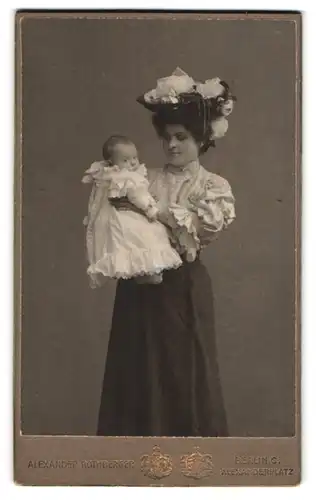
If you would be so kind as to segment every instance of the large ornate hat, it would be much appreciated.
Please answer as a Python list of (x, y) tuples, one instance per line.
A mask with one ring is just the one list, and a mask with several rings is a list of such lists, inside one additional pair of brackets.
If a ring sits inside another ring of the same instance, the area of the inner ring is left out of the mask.
[(233, 110), (234, 102), (237, 99), (231, 94), (228, 84), (219, 78), (215, 78), (201, 82), (196, 81), (178, 67), (171, 75), (157, 80), (156, 88), (149, 91), (137, 99), (138, 102), (151, 111), (155, 113), (171, 113), (185, 107), (193, 107), (197, 110), (198, 116), (203, 123), (203, 127), (205, 138), (211, 142), (224, 136), (228, 128), (228, 123), (227, 118)]

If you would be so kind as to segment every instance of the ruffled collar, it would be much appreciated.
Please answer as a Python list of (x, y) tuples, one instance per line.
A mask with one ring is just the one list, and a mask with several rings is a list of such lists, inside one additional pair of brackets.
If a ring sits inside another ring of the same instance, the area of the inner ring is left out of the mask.
[(182, 167), (179, 167), (168, 164), (165, 165), (164, 169), (166, 173), (170, 173), (176, 176), (178, 176), (182, 178), (189, 178), (199, 170), (200, 166), (199, 160), (195, 160)]

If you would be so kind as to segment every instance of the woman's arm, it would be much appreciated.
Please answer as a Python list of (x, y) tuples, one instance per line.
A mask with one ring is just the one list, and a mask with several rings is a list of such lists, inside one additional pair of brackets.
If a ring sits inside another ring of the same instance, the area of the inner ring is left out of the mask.
[(197, 230), (202, 246), (204, 246), (217, 237), (220, 232), (228, 227), (232, 223), (236, 216), (235, 211), (235, 200), (229, 183), (224, 179), (218, 176), (212, 175), (207, 180), (203, 191), (199, 196), (190, 196), (190, 209), (195, 215), (195, 222)]
[(147, 213), (142, 209), (138, 207), (128, 199), (127, 195), (126, 197), (117, 198), (117, 197), (113, 198), (109, 198), (109, 201), (113, 207), (117, 210), (126, 210), (133, 211), (140, 214), (144, 216), (145, 216), (146, 214), (149, 219), (156, 219), (156, 213), (157, 211), (156, 206), (153, 211), (153, 215), (151, 215), (150, 210), (147, 209)]
[(113, 198), (109, 198), (109, 200), (111, 204), (115, 209), (120, 210), (127, 210), (134, 211), (143, 215), (144, 215), (143, 210), (142, 210), (138, 208), (132, 203), (131, 203), (127, 197), (122, 197), (120, 198), (117, 197)]
[(203, 187), (198, 193), (190, 196), (188, 200), (188, 205), (184, 207), (177, 204), (171, 204), (168, 209), (159, 215), (159, 220), (170, 227), (173, 234), (178, 241), (180, 246), (185, 249), (191, 248), (195, 248), (197, 251), (207, 245), (218, 236), (219, 232), (226, 228), (235, 219), (234, 198), (229, 185), (227, 181), (218, 176), (213, 176), (208, 178)]

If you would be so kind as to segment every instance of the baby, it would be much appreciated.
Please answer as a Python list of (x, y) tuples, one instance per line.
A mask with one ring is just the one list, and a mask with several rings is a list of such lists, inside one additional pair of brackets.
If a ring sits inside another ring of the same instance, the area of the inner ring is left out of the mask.
[[(111, 136), (105, 143), (103, 147), (103, 161), (93, 163), (86, 173), (81, 182), (93, 184), (89, 205), (88, 215), (85, 221), (87, 227), (86, 238), (88, 258), (89, 262), (88, 273), (93, 287), (101, 285), (104, 277), (129, 279), (136, 277), (140, 283), (147, 283), (158, 284), (162, 282), (162, 271), (166, 269), (177, 268), (183, 263), (177, 251), (171, 247), (165, 226), (157, 220), (158, 211), (155, 200), (150, 194), (148, 188), (147, 171), (145, 165), (140, 163), (136, 147), (131, 140), (123, 136)], [(129, 206), (122, 204), (121, 209), (116, 207), (115, 200), (129, 201)]]

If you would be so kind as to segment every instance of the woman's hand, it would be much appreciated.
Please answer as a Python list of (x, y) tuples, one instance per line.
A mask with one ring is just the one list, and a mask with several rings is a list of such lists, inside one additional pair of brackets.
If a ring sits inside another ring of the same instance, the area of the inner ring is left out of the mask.
[(142, 210), (138, 208), (129, 201), (127, 197), (124, 197), (120, 198), (109, 198), (109, 200), (112, 206), (118, 210), (128, 210), (136, 212), (141, 214), (144, 215), (143, 211)]
[(151, 206), (147, 209), (146, 213), (147, 217), (150, 221), (156, 221), (157, 219), (158, 214), (158, 210), (156, 206)]
[(163, 224), (169, 226), (169, 214), (167, 210), (161, 211), (159, 210), (157, 215), (157, 219)]

